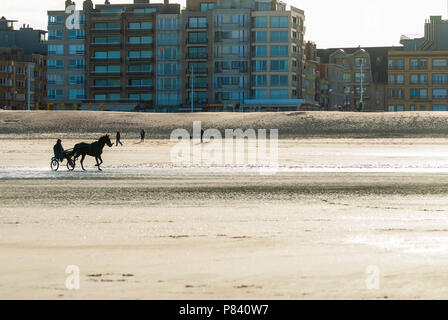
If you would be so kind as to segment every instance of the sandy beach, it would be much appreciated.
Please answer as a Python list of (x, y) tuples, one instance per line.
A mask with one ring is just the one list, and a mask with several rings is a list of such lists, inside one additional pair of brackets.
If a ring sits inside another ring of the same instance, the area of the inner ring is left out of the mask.
[[(324, 134), (320, 137), (285, 137), (279, 141), (279, 168), (275, 175), (263, 175), (251, 167), (218, 168), (201, 165), (184, 167), (171, 164), (170, 153), (174, 143), (156, 136), (142, 143), (137, 138), (138, 132), (123, 130), (123, 147), (105, 148), (103, 172), (96, 171), (92, 157), (86, 160), (87, 173), (77, 169), (70, 173), (63, 165), (58, 172), (51, 172), (49, 165), (54, 139), (62, 134), (64, 147), (69, 148), (81, 140), (91, 141), (98, 135), (93, 128), (79, 134), (57, 128), (41, 133), (39, 125), (18, 127), (28, 115), (1, 112), (0, 121), (17, 120), (0, 128), (0, 299), (446, 299), (448, 295), (446, 271), (448, 264), (448, 140), (440, 135), (406, 136), (404, 128), (397, 137), (362, 138), (362, 130), (358, 130), (357, 138), (342, 134), (336, 139)], [(66, 268), (72, 264), (80, 269), (80, 290), (66, 289)], [(372, 268), (378, 271), (378, 287), (373, 288), (368, 285)], [(225, 120), (232, 129), (251, 123)], [(421, 116), (425, 119), (438, 116), (431, 114)], [(265, 118), (268, 127), (275, 126)]]

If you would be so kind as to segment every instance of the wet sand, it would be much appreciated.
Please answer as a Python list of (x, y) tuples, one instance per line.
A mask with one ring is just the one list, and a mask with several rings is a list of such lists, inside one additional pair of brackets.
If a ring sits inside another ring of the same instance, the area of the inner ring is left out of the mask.
[[(248, 168), (177, 167), (170, 164), (169, 151), (173, 144), (165, 140), (146, 141), (143, 145), (136, 140), (124, 140), (125, 146), (105, 150), (103, 173), (95, 171), (92, 158), (86, 161), (87, 172), (49, 172), (52, 140), (14, 140), (2, 139), (0, 153), (0, 299), (69, 299), (349, 299), (446, 299), (448, 295), (446, 271), (448, 264), (448, 146), (446, 139), (317, 139), (280, 141), (280, 170), (276, 175), (264, 176)], [(81, 272), (81, 289), (73, 291), (67, 290), (65, 269), (69, 265), (78, 265)], [(379, 270), (380, 289), (372, 290), (366, 285), (369, 275), (365, 271), (371, 265)], [(67, 148), (78, 141), (64, 140)]]

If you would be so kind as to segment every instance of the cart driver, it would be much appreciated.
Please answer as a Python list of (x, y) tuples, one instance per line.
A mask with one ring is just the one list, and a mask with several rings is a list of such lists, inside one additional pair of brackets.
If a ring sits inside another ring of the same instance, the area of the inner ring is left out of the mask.
[(60, 139), (58, 139), (56, 144), (55, 144), (53, 148), (55, 157), (59, 160), (62, 161), (64, 159), (66, 152), (65, 152)]

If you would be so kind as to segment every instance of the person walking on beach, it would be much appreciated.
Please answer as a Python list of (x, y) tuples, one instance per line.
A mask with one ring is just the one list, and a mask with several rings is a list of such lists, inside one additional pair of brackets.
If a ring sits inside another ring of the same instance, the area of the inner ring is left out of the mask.
[(116, 145), (117, 147), (119, 143), (121, 146), (123, 146), (122, 142), (121, 141), (121, 135), (120, 131), (117, 131), (116, 136)]
[(146, 134), (144, 129), (142, 129), (140, 133), (141, 137), (141, 142), (144, 142), (145, 138), (145, 136)]

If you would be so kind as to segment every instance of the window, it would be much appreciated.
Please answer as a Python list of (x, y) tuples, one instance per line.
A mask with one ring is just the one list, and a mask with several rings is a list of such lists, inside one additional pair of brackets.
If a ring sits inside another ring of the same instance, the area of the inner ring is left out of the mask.
[(152, 94), (148, 93), (144, 94), (129, 94), (129, 100), (136, 101), (152, 101)]
[(271, 60), (271, 66), (270, 70), (273, 71), (288, 71), (288, 60)]
[(289, 38), (288, 40), (289, 32), (287, 31), (271, 31), (270, 34), (270, 42), (288, 42)]
[(121, 28), (120, 22), (106, 22), (102, 23), (95, 23), (94, 25), (94, 29), (97, 30), (120, 30)]
[(167, 16), (159, 15), (158, 18), (157, 23), (159, 31), (160, 30), (178, 30), (179, 28), (179, 22), (177, 17)]
[(120, 44), (120, 37), (115, 37), (111, 36), (109, 37), (95, 37), (94, 40), (94, 44)]
[(191, 73), (192, 72), (196, 74), (201, 73), (207, 73), (207, 64), (204, 62), (195, 62), (193, 63), (189, 63), (188, 66), (187, 72)]
[(427, 89), (423, 89), (414, 88), (410, 89), (410, 94), (411, 98), (417, 99), (422, 98), (422, 99), (427, 98)]
[(129, 25), (128, 24), (130, 30), (151, 30), (152, 28), (152, 22), (148, 21), (144, 22), (130, 22)]
[(254, 57), (266, 57), (267, 55), (267, 47), (265, 46), (256, 46), (254, 47), (253, 48), (253, 53), (252, 53)]
[(365, 73), (356, 72), (355, 75), (355, 82), (356, 82), (360, 83), (361, 81), (366, 82), (367, 80), (367, 74)]
[(143, 50), (141, 51), (129, 51), (129, 58), (132, 59), (137, 59), (152, 58), (153, 56), (153, 54), (151, 50)]
[(135, 8), (134, 11), (134, 13), (151, 13), (156, 12), (156, 9), (154, 8)]
[(158, 51), (158, 60), (176, 60), (179, 58), (178, 55), (178, 48), (163, 48)]
[(64, 84), (64, 76), (60, 74), (47, 74), (47, 77), (48, 85), (60, 85)]
[(257, 76), (252, 76), (252, 85), (255, 87), (263, 87), (267, 86), (267, 76), (265, 75), (255, 75)]
[(253, 20), (253, 26), (256, 28), (267, 28), (267, 17), (254, 17)]
[(81, 85), (85, 83), (85, 75), (81, 74), (70, 74), (68, 78), (69, 80), (69, 84), (72, 85)]
[(205, 47), (192, 47), (188, 48), (188, 57), (192, 59), (203, 58), (207, 58), (207, 48)]
[(400, 70), (404, 69), (404, 60), (400, 59), (393, 59), (388, 61), (388, 68), (392, 70)]
[(158, 85), (158, 90), (178, 90), (179, 88), (179, 80), (176, 78), (159, 78), (157, 83)]
[(157, 69), (158, 75), (177, 75), (179, 70), (178, 65), (179, 64), (167, 63), (161, 63), (157, 65)]
[(188, 27), (193, 29), (196, 28), (207, 28), (207, 18), (205, 17), (190, 17), (188, 20)]
[(135, 72), (153, 72), (152, 65), (142, 64), (144, 65), (130, 65), (128, 69), (130, 73)]
[(289, 95), (289, 94), (288, 90), (271, 90), (270, 93), (270, 98), (273, 99), (288, 99)]
[(433, 68), (437, 69), (438, 68), (446, 68), (448, 65), (448, 60), (446, 59), (434, 59), (433, 58), (432, 63)]
[(270, 85), (273, 86), (279, 86), (283, 87), (288, 86), (288, 76), (286, 75), (271, 75), (270, 80)]
[(433, 99), (446, 99), (447, 97), (447, 89), (442, 89), (438, 88), (440, 89), (433, 89), (432, 91), (432, 95)]
[(96, 51), (94, 54), (94, 58), (97, 59), (119, 59), (120, 57), (120, 51)]
[(267, 90), (261, 90), (257, 89), (259, 90), (254, 90), (254, 98), (257, 99), (266, 99), (267, 97)]
[(96, 94), (94, 97), (95, 100), (98, 101), (120, 101), (121, 99), (121, 97), (119, 93), (111, 93), (109, 94)]
[(288, 55), (288, 46), (270, 46), (270, 56), (273, 57), (287, 57)]
[(177, 45), (179, 41), (178, 38), (178, 33), (176, 32), (172, 32), (170, 33), (159, 33), (157, 39), (158, 45)]
[(132, 87), (152, 87), (153, 84), (152, 79), (132, 79), (130, 80), (129, 81), (129, 86)]
[(48, 19), (48, 25), (52, 26), (59, 25), (63, 25), (64, 21), (64, 17), (62, 16), (49, 16)]
[(84, 55), (85, 51), (85, 48), (83, 44), (81, 45), (70, 45), (69, 48), (69, 55)]
[(448, 75), (446, 74), (433, 74), (432, 76), (432, 80), (433, 84), (447, 84), (448, 82)]
[(84, 70), (85, 68), (85, 60), (83, 59), (76, 59), (72, 60), (69, 60), (69, 69), (74, 70)]
[(188, 35), (188, 42), (191, 43), (207, 43), (207, 36), (206, 32), (189, 32)]
[[(68, 31), (68, 36), (69, 40), (85, 40), (85, 30), (83, 29), (73, 29)], [(61, 29), (60, 31), (62, 31)]]
[(400, 99), (404, 98), (404, 89), (398, 88), (400, 89), (389, 89), (388, 92), (388, 97), (391, 98), (396, 99)]
[(47, 95), (48, 93), (48, 99), (51, 100), (60, 100), (64, 99), (64, 91), (61, 89), (49, 89)]
[(255, 31), (257, 32), (253, 32), (253, 40), (254, 42), (263, 43), (267, 42), (267, 32), (265, 31)]
[(202, 3), (201, 2), (200, 7), (201, 12), (206, 12), (206, 11), (214, 9), (215, 5), (214, 3)]
[(170, 93), (158, 93), (157, 96), (157, 104), (160, 106), (175, 106), (180, 104), (180, 95), (175, 93)]
[(272, 10), (272, 6), (271, 3), (262, 3), (258, 2), (258, 11), (270, 11)]
[(130, 37), (128, 38), (129, 42), (129, 44), (152, 44), (152, 36), (142, 36), (140, 37)]
[(48, 45), (48, 55), (63, 55), (64, 53), (64, 46), (62, 45)]
[(253, 71), (258, 72), (266, 72), (267, 70), (267, 61), (265, 60), (257, 60), (252, 62), (253, 66)]
[[(56, 30), (49, 30), (48, 33), (48, 38), (50, 41), (54, 41), (63, 40), (64, 38), (64, 31), (60, 29)], [(73, 40), (70, 37), (70, 32), (69, 34), (69, 39)], [(72, 31), (74, 30), (69, 30)]]
[(109, 87), (107, 88), (121, 87), (121, 83), (119, 79), (98, 79), (94, 81), (94, 86), (97, 87)]
[(270, 17), (270, 27), (273, 28), (288, 28), (288, 17)]
[(96, 65), (94, 68), (94, 72), (97, 73), (120, 73), (120, 65)]
[(57, 70), (59, 70), (64, 68), (64, 64), (63, 60), (48, 60), (47, 65), (48, 65), (48, 69), (53, 70), (59, 69)]
[(85, 94), (84, 89), (70, 89), (68, 92), (70, 101), (71, 100), (78, 100), (83, 99), (85, 98)]
[(433, 105), (432, 107), (432, 111), (448, 111), (448, 106), (446, 105)]

